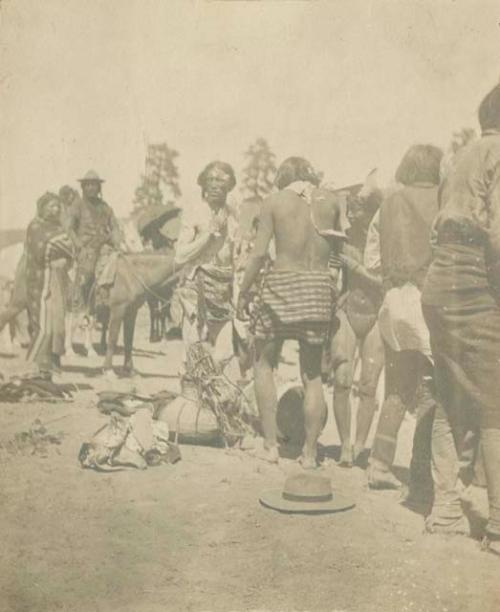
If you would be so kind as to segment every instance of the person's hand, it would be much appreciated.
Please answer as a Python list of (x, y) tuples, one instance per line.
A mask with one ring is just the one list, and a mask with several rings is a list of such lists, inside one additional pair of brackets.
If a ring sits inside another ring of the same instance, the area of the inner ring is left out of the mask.
[(236, 312), (236, 317), (238, 320), (245, 321), (249, 319), (249, 315), (248, 308), (250, 301), (250, 296), (247, 294), (240, 293), (238, 297), (237, 307)]
[(345, 266), (348, 270), (352, 271), (356, 271), (360, 266), (360, 264), (357, 260), (350, 256), (345, 254), (340, 254), (338, 257), (340, 260), (343, 266)]
[(210, 234), (217, 238), (221, 236), (225, 225), (225, 219), (221, 219), (218, 215), (213, 215), (209, 223), (209, 230)]

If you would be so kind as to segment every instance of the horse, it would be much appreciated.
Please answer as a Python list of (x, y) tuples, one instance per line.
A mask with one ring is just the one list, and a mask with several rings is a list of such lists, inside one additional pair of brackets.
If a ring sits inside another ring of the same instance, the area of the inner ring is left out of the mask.
[[(111, 374), (113, 370), (113, 359), (122, 323), (124, 331), (124, 371), (130, 375), (134, 373), (132, 352), (137, 313), (149, 294), (158, 297), (158, 293), (171, 288), (177, 282), (181, 268), (175, 261), (175, 251), (165, 254), (146, 253), (130, 254), (120, 254), (117, 261), (116, 277), (113, 284), (109, 289), (109, 305), (102, 310), (108, 309), (107, 316), (108, 339), (103, 369), (106, 374)], [(101, 309), (100, 317), (104, 321), (103, 313)]]

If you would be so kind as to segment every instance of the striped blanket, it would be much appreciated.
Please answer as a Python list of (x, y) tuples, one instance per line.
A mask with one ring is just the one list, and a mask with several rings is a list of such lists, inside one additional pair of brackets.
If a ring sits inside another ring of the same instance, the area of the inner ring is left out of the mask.
[(319, 345), (328, 339), (336, 301), (336, 290), (329, 272), (321, 271), (298, 271), (272, 270), (264, 278), (259, 296), (253, 309), (251, 329), (256, 338), (267, 339), (293, 339)]
[(195, 278), (198, 300), (198, 315), (202, 322), (217, 321), (224, 321), (231, 320), (233, 315), (232, 296), (233, 271), (231, 267), (199, 266), (196, 272)]

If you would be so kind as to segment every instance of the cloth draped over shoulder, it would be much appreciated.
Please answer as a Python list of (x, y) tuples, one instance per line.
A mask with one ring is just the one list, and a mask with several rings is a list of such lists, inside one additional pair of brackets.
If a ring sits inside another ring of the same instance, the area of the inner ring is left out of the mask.
[(65, 288), (62, 276), (65, 267), (57, 263), (64, 259), (71, 259), (73, 253), (71, 241), (60, 225), (47, 222), (36, 217), (28, 227), (25, 246), (26, 260), (26, 277), (28, 310), (31, 338), (31, 342), (27, 356), (28, 361), (37, 363), (42, 369), (50, 365), (50, 353), (63, 354), (64, 337)]

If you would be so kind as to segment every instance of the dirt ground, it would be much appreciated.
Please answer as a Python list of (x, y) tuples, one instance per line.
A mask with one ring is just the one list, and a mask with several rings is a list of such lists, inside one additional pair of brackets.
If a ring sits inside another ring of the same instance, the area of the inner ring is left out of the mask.
[[(182, 445), (182, 462), (148, 469), (107, 474), (81, 469), (77, 460), (80, 445), (108, 420), (95, 409), (96, 392), (109, 386), (98, 376), (100, 363), (80, 357), (65, 369), (64, 380), (82, 386), (73, 403), (51, 404), (0, 404), (0, 443), (5, 443), (39, 417), (51, 433), (64, 432), (61, 446), (50, 446), (47, 457), (0, 451), (1, 511), (0, 611), (83, 612), (237, 611), (424, 612), (500, 611), (500, 558), (480, 551), (477, 541), (459, 536), (451, 537), (423, 535), (423, 517), (401, 506), (398, 491), (378, 492), (368, 491), (364, 471), (341, 469), (330, 459), (323, 472), (331, 476), (334, 489), (357, 502), (350, 512), (319, 516), (284, 515), (261, 507), (258, 496), (266, 489), (281, 488), (286, 474), (299, 468), (291, 460), (278, 467), (262, 464), (241, 451)], [(152, 345), (146, 343), (146, 312), (141, 312), (135, 364), (143, 375), (138, 384), (150, 392), (178, 388), (179, 340)], [(406, 476), (413, 422), (410, 417), (404, 423), (397, 460), (398, 476)], [(321, 441), (332, 458), (338, 449), (330, 402), (329, 420)], [(0, 371), (7, 377), (22, 368), (23, 355), (14, 358), (0, 357)], [(484, 504), (484, 491), (478, 491), (479, 502)]]

